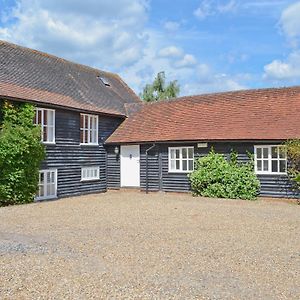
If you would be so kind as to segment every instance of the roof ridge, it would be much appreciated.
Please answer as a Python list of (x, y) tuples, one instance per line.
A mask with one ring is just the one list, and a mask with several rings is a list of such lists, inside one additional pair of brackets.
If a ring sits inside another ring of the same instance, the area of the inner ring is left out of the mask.
[(230, 94), (237, 95), (235, 94), (262, 92), (282, 91), (299, 89), (300, 91), (300, 85), (292, 85), (294, 86), (276, 87), (263, 88), (251, 89), (244, 89), (231, 91), (217, 92), (198, 94), (190, 95), (177, 97), (166, 99), (162, 99), (158, 101), (154, 102), (146, 102), (147, 105), (158, 105), (162, 103), (166, 103), (183, 101), (188, 100), (193, 100), (197, 97), (210, 97), (226, 95), (232, 95)]

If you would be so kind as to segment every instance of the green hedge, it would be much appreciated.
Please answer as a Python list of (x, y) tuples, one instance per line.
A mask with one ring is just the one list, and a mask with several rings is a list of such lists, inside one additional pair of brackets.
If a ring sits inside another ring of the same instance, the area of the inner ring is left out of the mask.
[(35, 109), (33, 105), (21, 103), (17, 104), (2, 100), (0, 100), (0, 206), (4, 206), (32, 202), (37, 191), (38, 185), (39, 167), (45, 155), (44, 145), (40, 143), (41, 131), (40, 127), (33, 124)]
[(260, 188), (260, 184), (254, 172), (253, 160), (247, 163), (237, 163), (237, 154), (233, 152), (229, 161), (226, 160), (223, 155), (215, 153), (213, 150), (206, 156), (198, 159), (195, 164), (195, 171), (188, 175), (190, 181), (193, 194), (206, 197), (220, 198), (243, 199), (254, 200), (257, 196)]

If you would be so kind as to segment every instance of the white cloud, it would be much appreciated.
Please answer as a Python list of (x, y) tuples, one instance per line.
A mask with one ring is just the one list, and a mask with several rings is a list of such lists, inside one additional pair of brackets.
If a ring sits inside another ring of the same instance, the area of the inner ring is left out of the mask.
[(294, 3), (284, 10), (281, 16), (280, 20), (280, 24), (282, 28), (283, 32), (292, 44), (293, 46), (297, 46), (298, 41), (300, 37), (300, 1), (299, 1), (295, 3)]
[[(162, 30), (151, 30), (147, 28), (148, 0), (117, 0), (113, 1), (99, 0), (62, 0), (58, 1), (46, 0), (20, 0), (15, 8), (2, 19), (6, 22), (0, 28), (0, 38), (29, 47), (51, 53), (84, 64), (119, 73), (124, 79), (136, 92), (140, 91), (145, 84), (151, 82), (156, 74), (161, 71), (165, 71), (168, 80), (178, 80), (182, 88), (181, 95), (186, 95), (194, 93), (235, 89), (239, 87), (239, 80), (226, 75), (226, 79), (220, 79), (222, 76), (199, 58), (187, 52), (182, 48), (178, 47), (172, 35), (166, 35), (166, 30), (171, 32), (180, 28), (177, 22), (166, 22)], [(231, 9), (229, 6), (221, 8), (225, 11)]]
[(202, 20), (210, 16), (221, 14), (231, 13), (237, 10), (238, 5), (236, 1), (237, 0), (230, 0), (224, 3), (224, 1), (210, 0), (203, 0), (199, 6), (194, 12), (194, 15), (201, 20)]
[(175, 66), (179, 68), (193, 67), (194, 66), (197, 64), (197, 60), (193, 55), (189, 54), (185, 54), (182, 59), (176, 62), (175, 61)]
[(264, 78), (266, 79), (279, 80), (287, 80), (300, 79), (300, 51), (296, 51), (291, 53), (288, 58), (285, 62), (280, 60), (275, 60), (269, 64), (264, 67), (264, 72), (265, 70)]
[(289, 6), (282, 12), (279, 24), (280, 24), (283, 33), (292, 47), (292, 51), (285, 60), (277, 59), (274, 60), (270, 63), (264, 66), (264, 73), (263, 78), (268, 80), (283, 81), (288, 81), (292, 82), (300, 79), (300, 51), (298, 43), (300, 36), (300, 1), (299, 1)]
[(88, 64), (101, 66), (103, 68), (111, 68), (130, 65), (142, 56), (142, 50), (145, 39), (143, 31), (139, 29), (143, 27), (147, 18), (146, 5), (143, 0), (117, 0), (112, 2), (92, 0), (80, 1), (63, 0), (54, 4), (54, 1), (46, 0), (22, 0), (16, 8), (11, 11), (10, 20), (17, 20), (11, 24), (9, 21), (7, 26), (0, 28), (0, 38), (6, 39), (19, 44), (24, 45)]
[(183, 55), (183, 50), (175, 46), (168, 46), (170, 47), (166, 47), (160, 50), (158, 54), (161, 57), (182, 57)]
[(168, 21), (164, 23), (164, 28), (169, 31), (177, 31), (180, 27), (180, 23), (178, 22), (170, 21)]

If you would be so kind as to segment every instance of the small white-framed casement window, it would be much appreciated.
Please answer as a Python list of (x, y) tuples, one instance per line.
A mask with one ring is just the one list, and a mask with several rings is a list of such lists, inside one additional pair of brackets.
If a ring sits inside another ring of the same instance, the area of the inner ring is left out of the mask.
[(254, 147), (255, 165), (255, 172), (258, 174), (287, 174), (287, 159), (286, 148), (282, 145), (258, 145)]
[(80, 114), (80, 142), (81, 144), (92, 145), (97, 145), (98, 143), (98, 116), (96, 115), (84, 114)]
[(52, 199), (57, 197), (57, 169), (49, 169), (45, 170), (40, 170), (39, 173), (39, 189), (36, 198), (36, 200), (41, 200)]
[(87, 167), (82, 167), (81, 170), (81, 181), (85, 181), (96, 180), (100, 179), (100, 170), (98, 166), (89, 166)]
[(36, 111), (34, 123), (41, 126), (41, 141), (44, 143), (55, 143), (55, 110), (51, 109), (41, 108), (36, 108)]
[(188, 172), (192, 172), (194, 168), (194, 147), (169, 147), (169, 172), (184, 172), (184, 173)]

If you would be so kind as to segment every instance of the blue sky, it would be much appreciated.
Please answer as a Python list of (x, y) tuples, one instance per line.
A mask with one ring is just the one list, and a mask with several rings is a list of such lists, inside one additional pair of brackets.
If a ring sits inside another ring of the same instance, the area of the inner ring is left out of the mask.
[(177, 79), (181, 87), (181, 95), (186, 95), (240, 89), (300, 85), (300, 1), (278, 0), (204, 0), (200, 1), (116, 0), (112, 1), (90, 0), (21, 0), (17, 1), (7, 0), (0, 0), (0, 39), (5, 40), (53, 54), (74, 61), (101, 69), (119, 73), (123, 78), (136, 92), (140, 92), (145, 84), (152, 81), (156, 73), (164, 70), (169, 80)]

